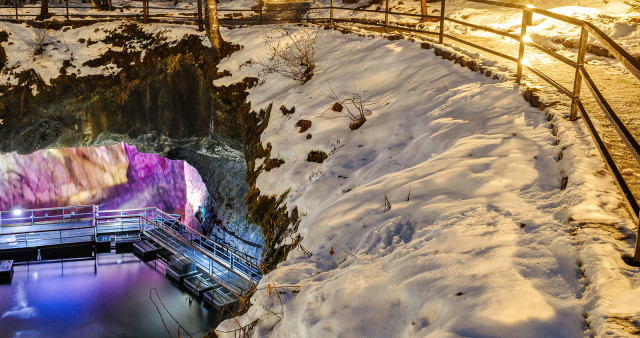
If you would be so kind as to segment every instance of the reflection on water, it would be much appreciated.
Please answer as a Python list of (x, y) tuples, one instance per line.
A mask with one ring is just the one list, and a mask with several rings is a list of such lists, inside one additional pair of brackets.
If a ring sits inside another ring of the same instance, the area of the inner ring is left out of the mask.
[[(193, 337), (201, 336), (217, 324), (220, 319), (215, 311), (207, 311), (195, 300), (190, 306), (189, 295), (170, 283), (164, 276), (164, 266), (160, 263), (144, 263), (131, 254), (118, 254), (109, 253), (98, 255), (97, 259), (59, 263), (51, 263), (16, 266), (12, 284), (0, 286), (0, 336), (7, 337), (168, 337), (162, 318), (173, 337), (178, 336), (178, 326), (161, 303)], [(159, 294), (152, 293), (158, 309), (150, 298), (153, 287)], [(182, 338), (188, 336), (181, 331)]]
[(0, 318), (11, 317), (15, 317), (21, 319), (26, 319), (33, 318), (37, 316), (37, 312), (35, 308), (28, 305), (26, 295), (24, 289), (24, 285), (22, 279), (18, 283), (16, 291), (14, 295), (14, 307), (7, 311), (3, 313)]

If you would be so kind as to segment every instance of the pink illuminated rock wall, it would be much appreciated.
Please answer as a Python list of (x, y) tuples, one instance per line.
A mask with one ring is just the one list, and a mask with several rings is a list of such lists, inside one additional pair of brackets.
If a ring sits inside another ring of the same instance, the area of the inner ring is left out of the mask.
[(127, 171), (129, 162), (123, 144), (106, 147), (86, 148), (76, 148), (41, 150), (29, 155), (20, 155), (13, 153), (0, 155), (0, 209), (7, 210), (14, 207), (35, 208), (88, 204), (106, 199), (105, 189), (111, 187), (127, 183)]
[(29, 155), (20, 155), (13, 153), (0, 155), (0, 210), (8, 210), (16, 207), (25, 208), (37, 208), (89, 204), (99, 204), (101, 209), (110, 209), (156, 207), (168, 212), (185, 216), (187, 213), (186, 222), (192, 227), (199, 230), (199, 222), (193, 218), (193, 214), (204, 201), (205, 187), (196, 171), (183, 161), (173, 161), (153, 154), (139, 153), (134, 146), (122, 143), (111, 146), (90, 148), (76, 148), (41, 150)]

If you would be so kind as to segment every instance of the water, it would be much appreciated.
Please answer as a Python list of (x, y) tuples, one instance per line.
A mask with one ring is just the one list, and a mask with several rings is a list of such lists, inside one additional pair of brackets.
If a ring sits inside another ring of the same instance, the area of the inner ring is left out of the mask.
[[(193, 337), (200, 337), (221, 321), (217, 312), (204, 309), (196, 299), (189, 305), (189, 295), (172, 284), (164, 276), (164, 265), (159, 262), (144, 263), (132, 254), (105, 253), (92, 260), (14, 266), (15, 273), (11, 284), (0, 285), (0, 337), (169, 337), (156, 306), (149, 298), (151, 289), (155, 288), (152, 295), (172, 336), (178, 337), (178, 326), (163, 307), (158, 295), (168, 310)], [(180, 337), (189, 337), (182, 331)]]

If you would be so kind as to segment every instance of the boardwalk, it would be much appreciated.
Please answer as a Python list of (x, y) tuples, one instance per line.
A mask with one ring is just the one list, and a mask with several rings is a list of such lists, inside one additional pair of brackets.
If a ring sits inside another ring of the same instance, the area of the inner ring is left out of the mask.
[(55, 245), (86, 243), (95, 241), (95, 233), (92, 221), (81, 221), (79, 222), (65, 223), (43, 224), (7, 227), (0, 228), (0, 250), (24, 248), (36, 248)]
[[(185, 286), (196, 285), (196, 290), (216, 292), (209, 295), (209, 299), (218, 298), (218, 305), (223, 300), (237, 299), (240, 295), (245, 295), (261, 277), (257, 261), (207, 237), (189, 228), (180, 222), (177, 215), (171, 215), (154, 208), (100, 211), (94, 206), (84, 206), (85, 212), (76, 214), (78, 207), (30, 210), (15, 212), (0, 212), (0, 255), (13, 259), (12, 254), (18, 259), (37, 260), (41, 249), (55, 250), (57, 254), (71, 245), (92, 245), (107, 244), (107, 248), (113, 243), (140, 241), (141, 236), (147, 236), (155, 242), (154, 246), (159, 246), (166, 249), (175, 255), (183, 255), (195, 262), (199, 272), (193, 276), (196, 280), (185, 281)], [(67, 220), (69, 214), (77, 219)], [(86, 213), (87, 208), (93, 212)], [(206, 285), (206, 290), (200, 289)]]
[(223, 254), (214, 253), (212, 243), (206, 243), (198, 248), (191, 246), (170, 231), (166, 229), (158, 227), (154, 227), (143, 232), (159, 244), (175, 254), (183, 254), (191, 259), (196, 263), (197, 267), (211, 277), (217, 282), (231, 290), (239, 294), (245, 294), (252, 286), (251, 280), (259, 276), (257, 273), (253, 272), (253, 277), (230, 267), (225, 257), (221, 257)]

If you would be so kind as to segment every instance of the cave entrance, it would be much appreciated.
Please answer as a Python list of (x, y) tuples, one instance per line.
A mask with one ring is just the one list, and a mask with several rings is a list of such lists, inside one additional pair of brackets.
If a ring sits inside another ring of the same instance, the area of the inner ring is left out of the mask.
[(18, 207), (24, 209), (46, 208), (79, 205), (98, 205), (101, 210), (132, 209), (147, 207), (155, 207), (170, 214), (178, 214), (187, 226), (221, 243), (253, 258), (260, 259), (264, 242), (260, 228), (246, 222), (244, 196), (247, 190), (245, 178), (246, 168), (243, 161), (237, 158), (216, 157), (201, 154), (185, 148), (173, 148), (167, 152), (167, 157), (139, 151), (136, 146), (121, 142), (106, 146), (39, 150), (29, 155), (10, 153), (0, 155), (0, 191), (4, 192), (0, 197), (0, 210), (8, 210)]

